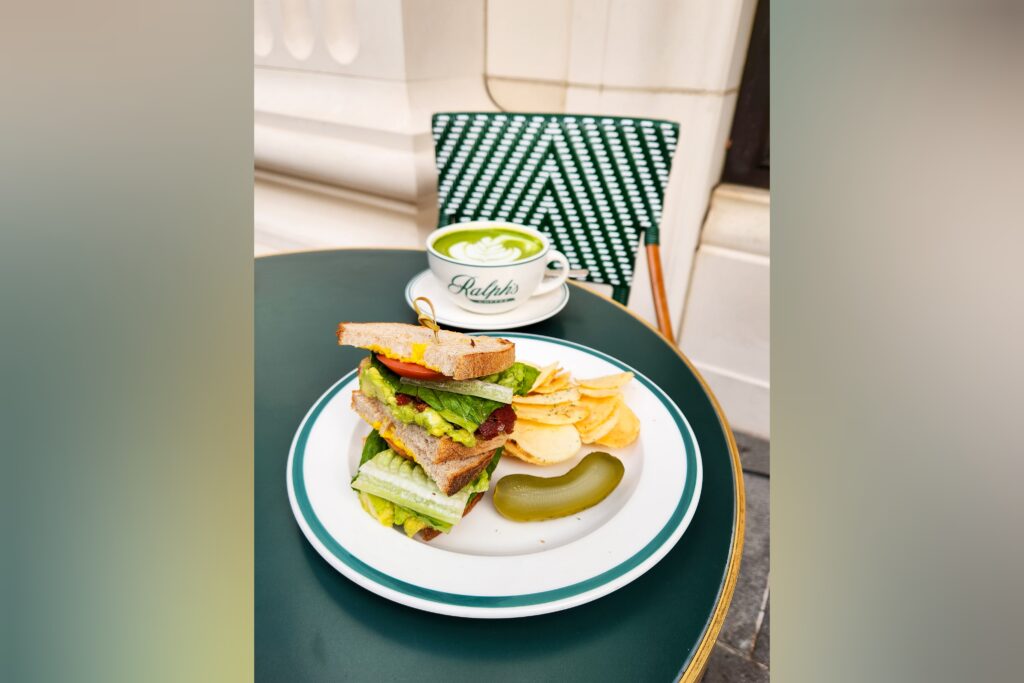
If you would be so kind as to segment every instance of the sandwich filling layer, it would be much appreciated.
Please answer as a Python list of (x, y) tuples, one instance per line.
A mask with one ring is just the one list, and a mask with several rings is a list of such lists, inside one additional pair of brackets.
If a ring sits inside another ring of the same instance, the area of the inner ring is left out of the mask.
[[(372, 356), (362, 362), (359, 378), (361, 391), (383, 403), (395, 419), (407, 424), (415, 424), (434, 437), (446, 437), (469, 448), (476, 446), (478, 438), (488, 440), (512, 432), (516, 415), (508, 404), (488, 399), (449, 392), (424, 386), (415, 386), (401, 382), (401, 378)], [(515, 394), (524, 395), (529, 391), (537, 375), (537, 369), (522, 363), (516, 363), (504, 371), (480, 379), (511, 388)]]
[(415, 424), (434, 437), (447, 437), (470, 448), (476, 445), (476, 439), (471, 431), (452, 423), (431, 407), (422, 408), (410, 401), (403, 401), (400, 405), (398, 397), (399, 378), (376, 359), (372, 357), (362, 367), (359, 377), (360, 390), (384, 404), (395, 419), (408, 424)]
[(444, 496), (419, 465), (400, 456), (389, 449), (377, 454), (361, 466), (357, 477), (352, 486), (357, 490), (377, 496), (409, 510), (450, 525), (455, 523), (460, 519), (472, 493), (486, 491), (489, 486), (489, 476), (484, 472), (471, 483), (452, 496)]
[(359, 494), (360, 502), (365, 511), (384, 526), (400, 526), (410, 538), (425, 528), (447, 533), (463, 515), (476, 495), (488, 491), (491, 476), (500, 458), (501, 449), (497, 450), (486, 468), (475, 479), (452, 496), (445, 496), (419, 465), (395, 453), (375, 429), (365, 441), (359, 469), (351, 484)]

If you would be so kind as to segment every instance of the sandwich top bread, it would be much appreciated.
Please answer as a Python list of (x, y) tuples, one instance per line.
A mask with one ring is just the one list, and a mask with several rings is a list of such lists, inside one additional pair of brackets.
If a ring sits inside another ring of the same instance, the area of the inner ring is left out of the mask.
[(515, 362), (515, 348), (513, 343), (505, 339), (479, 336), (471, 336), (441, 329), (436, 340), (433, 331), (423, 326), (398, 323), (358, 323), (346, 322), (338, 324), (337, 335), (339, 344), (364, 348), (396, 360), (423, 366), (456, 380), (470, 379), (498, 373), (510, 367)]

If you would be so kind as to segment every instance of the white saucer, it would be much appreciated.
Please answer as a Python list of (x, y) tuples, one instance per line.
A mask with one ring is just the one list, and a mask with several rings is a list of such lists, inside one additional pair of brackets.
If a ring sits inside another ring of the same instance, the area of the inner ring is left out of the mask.
[(569, 287), (565, 284), (546, 294), (532, 297), (519, 307), (507, 312), (495, 314), (477, 314), (461, 308), (452, 301), (428, 268), (412, 278), (406, 286), (405, 297), (408, 305), (414, 310), (413, 300), (422, 296), (428, 297), (434, 305), (436, 314), (436, 321), (442, 324), (471, 330), (502, 330), (527, 326), (547, 319), (555, 315), (565, 307), (569, 298)]

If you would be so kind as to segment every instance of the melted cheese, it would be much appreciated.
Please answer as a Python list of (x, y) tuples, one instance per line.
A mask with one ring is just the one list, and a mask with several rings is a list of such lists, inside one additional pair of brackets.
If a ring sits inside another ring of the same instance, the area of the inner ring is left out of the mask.
[(379, 422), (375, 422), (373, 426), (380, 434), (384, 439), (388, 440), (398, 454), (408, 459), (418, 462), (409, 447), (395, 434), (394, 430), (388, 428), (384, 426)]
[(424, 343), (412, 343), (412, 354), (408, 356), (398, 353), (389, 348), (371, 344), (364, 346), (369, 350), (384, 355), (385, 357), (403, 362), (417, 364), (437, 372), (441, 372), (440, 368), (426, 363), (423, 359), (428, 345)]

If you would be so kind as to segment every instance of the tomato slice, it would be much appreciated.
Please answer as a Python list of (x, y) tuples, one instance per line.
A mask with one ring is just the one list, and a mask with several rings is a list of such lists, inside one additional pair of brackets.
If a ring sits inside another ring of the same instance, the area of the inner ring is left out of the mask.
[(383, 364), (398, 375), (412, 379), (429, 380), (438, 380), (449, 379), (445, 375), (422, 366), (413, 363), (409, 363), (389, 358), (381, 354), (376, 354), (376, 358)]

